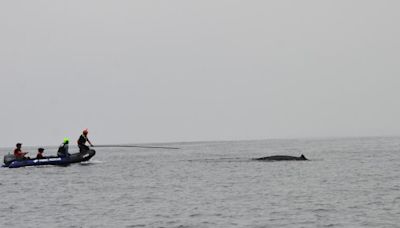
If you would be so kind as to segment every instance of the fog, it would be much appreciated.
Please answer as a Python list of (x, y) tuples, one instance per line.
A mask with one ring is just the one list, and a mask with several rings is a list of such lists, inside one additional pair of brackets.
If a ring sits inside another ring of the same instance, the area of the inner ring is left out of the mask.
[(52, 0), (32, 1), (0, 1), (0, 146), (13, 146), (17, 141), (28, 145), (57, 145), (67, 136), (74, 142), (84, 128), (89, 128), (89, 135), (94, 144), (258, 139), (281, 138), (387, 136), (400, 135), (399, 78), (400, 41), (398, 1), (237, 1), (233, 0), (171, 1), (56, 1)]

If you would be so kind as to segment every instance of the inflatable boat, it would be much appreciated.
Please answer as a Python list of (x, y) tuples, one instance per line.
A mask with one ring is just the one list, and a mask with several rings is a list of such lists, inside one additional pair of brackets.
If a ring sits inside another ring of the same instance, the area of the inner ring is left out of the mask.
[(10, 154), (4, 156), (4, 163), (3, 167), (16, 168), (28, 166), (54, 165), (61, 166), (66, 166), (73, 163), (77, 163), (87, 161), (91, 159), (95, 154), (95, 150), (88, 150), (88, 151), (77, 153), (71, 154), (70, 156), (66, 157), (55, 157), (57, 156), (46, 157), (42, 159), (33, 159), (17, 160), (14, 155)]

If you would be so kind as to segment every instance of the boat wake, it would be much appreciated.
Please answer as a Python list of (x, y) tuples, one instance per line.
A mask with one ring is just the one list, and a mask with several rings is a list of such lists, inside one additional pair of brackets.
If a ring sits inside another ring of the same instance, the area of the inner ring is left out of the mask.
[(82, 165), (92, 165), (104, 163), (103, 161), (97, 160), (88, 160), (90, 161), (86, 161), (79, 163)]

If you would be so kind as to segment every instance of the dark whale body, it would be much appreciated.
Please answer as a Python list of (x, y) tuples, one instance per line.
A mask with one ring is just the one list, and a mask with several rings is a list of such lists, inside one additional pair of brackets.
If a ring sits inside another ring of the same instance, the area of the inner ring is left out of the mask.
[(282, 155), (270, 156), (258, 158), (253, 159), (253, 160), (264, 161), (290, 161), (297, 160), (301, 161), (308, 160), (303, 154), (299, 157), (291, 156)]

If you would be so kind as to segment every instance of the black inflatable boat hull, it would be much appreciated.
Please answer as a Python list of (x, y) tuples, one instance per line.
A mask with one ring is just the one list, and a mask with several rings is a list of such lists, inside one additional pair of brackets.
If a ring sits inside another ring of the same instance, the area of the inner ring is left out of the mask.
[(49, 157), (42, 159), (36, 159), (18, 160), (12, 161), (7, 167), (7, 163), (5, 167), (14, 168), (18, 168), (28, 166), (52, 165), (65, 166), (73, 163), (77, 163), (87, 161), (91, 159), (95, 154), (95, 150), (90, 150), (85, 152), (72, 154), (68, 157)]

